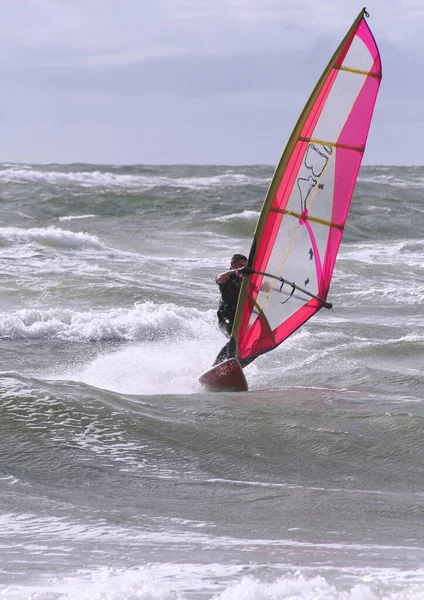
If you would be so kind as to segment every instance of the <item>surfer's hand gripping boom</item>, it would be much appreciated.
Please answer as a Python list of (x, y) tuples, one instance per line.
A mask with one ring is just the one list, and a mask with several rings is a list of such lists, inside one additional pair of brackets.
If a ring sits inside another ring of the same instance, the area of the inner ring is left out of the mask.
[(240, 269), (239, 268), (239, 272), (243, 275), (257, 274), (271, 278), (279, 281), (283, 284), (286, 284), (292, 287), (293, 291), (297, 290), (312, 298), (317, 300), (322, 303), (323, 307), (330, 309), (334, 306), (325, 300), (313, 294), (301, 287), (294, 283), (287, 280), (282, 277), (267, 273), (266, 272), (258, 271), (246, 266)]

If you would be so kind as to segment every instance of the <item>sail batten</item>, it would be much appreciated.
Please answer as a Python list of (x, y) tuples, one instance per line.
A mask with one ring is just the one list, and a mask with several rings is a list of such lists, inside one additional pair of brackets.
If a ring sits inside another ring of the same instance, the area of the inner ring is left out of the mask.
[[(325, 305), (333, 271), (357, 176), (363, 155), (373, 110), (381, 78), (381, 64), (379, 52), (362, 10), (333, 56), (314, 89), (299, 118), (271, 181), (258, 222), (249, 258), (250, 275), (244, 278), (240, 294), (233, 331), (237, 357), (242, 359), (256, 356), (275, 348)], [(277, 274), (283, 283), (277, 286), (269, 274)]]
[(362, 71), (364, 70), (350, 68), (345, 66), (341, 66), (335, 65), (334, 68), (340, 70), (367, 76), (375, 77), (379, 79), (383, 78), (382, 77), (381, 73), (375, 73), (367, 71)]
[(334, 227), (342, 230), (344, 229), (344, 225), (327, 221), (323, 219), (320, 219), (309, 214), (302, 213), (291, 211), (286, 210), (273, 207), (271, 207), (271, 211), (277, 212), (294, 217), (298, 219), (303, 219), (311, 221), (325, 225), (328, 227)]
[(320, 144), (324, 146), (331, 146), (337, 148), (342, 148), (359, 152), (363, 153), (365, 150), (365, 146), (353, 146), (336, 142), (320, 140), (316, 138), (308, 138), (300, 136), (299, 141), (311, 143), (315, 143)]

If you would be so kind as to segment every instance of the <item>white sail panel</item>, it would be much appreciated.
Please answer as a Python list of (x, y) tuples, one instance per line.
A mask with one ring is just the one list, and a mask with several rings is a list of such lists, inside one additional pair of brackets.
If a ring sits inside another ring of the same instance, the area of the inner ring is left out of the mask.
[(339, 138), (350, 112), (353, 106), (356, 101), (366, 79), (366, 75), (363, 75), (346, 71), (339, 71), (336, 78), (317, 124), (311, 137), (322, 141), (336, 143)]
[(349, 49), (343, 61), (343, 67), (360, 70), (368, 73), (372, 68), (374, 60), (368, 48), (361, 38), (355, 36)]

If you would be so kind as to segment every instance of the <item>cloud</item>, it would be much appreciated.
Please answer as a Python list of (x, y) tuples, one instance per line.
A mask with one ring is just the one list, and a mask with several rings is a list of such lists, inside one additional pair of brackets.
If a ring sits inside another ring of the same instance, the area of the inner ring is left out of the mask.
[[(3, 88), (0, 104), (4, 160), (122, 162), (203, 162), (228, 163), (275, 162), (308, 95), (336, 47), (359, 11), (356, 0), (283, 0), (120, 0), (39, 0), (6, 2), (2, 0), (0, 66)], [(413, 143), (403, 141), (410, 130), (418, 141), (424, 128), (421, 118), (423, 86), (419, 77), (424, 51), (420, 33), (424, 30), (424, 3), (420, 0), (369, 0), (370, 23), (382, 52), (384, 77), (365, 160), (369, 163), (417, 162), (418, 152)]]
[[(296, 0), (145, 0), (71, 0), (37, 0), (8, 3), (4, 1), (0, 29), (2, 44), (0, 59), (3, 65), (20, 64), (70, 66), (83, 67), (88, 65), (100, 67), (133, 64), (148, 59), (193, 56), (223, 56), (256, 50), (260, 53), (280, 53), (314, 47), (319, 39), (328, 39), (333, 44), (340, 39), (359, 11), (356, 0), (310, 0), (300, 3)], [(374, 0), (369, 8), (379, 40), (413, 48), (422, 55), (421, 34), (424, 22), (424, 9), (421, 1), (408, 0), (398, 1)]]

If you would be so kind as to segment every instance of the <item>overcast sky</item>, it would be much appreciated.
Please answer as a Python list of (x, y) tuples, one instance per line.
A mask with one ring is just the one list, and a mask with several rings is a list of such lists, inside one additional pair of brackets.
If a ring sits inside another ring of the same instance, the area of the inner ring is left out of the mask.
[[(2, 86), (0, 97), (0, 162), (79, 162), (133, 164), (276, 164), (297, 118), (324, 67), (364, 4), (347, 0), (0, 0), (0, 66)], [(383, 65), (383, 77), (363, 164), (424, 165), (424, 0), (371, 0), (366, 4), (370, 17), (368, 22), (379, 46)]]

